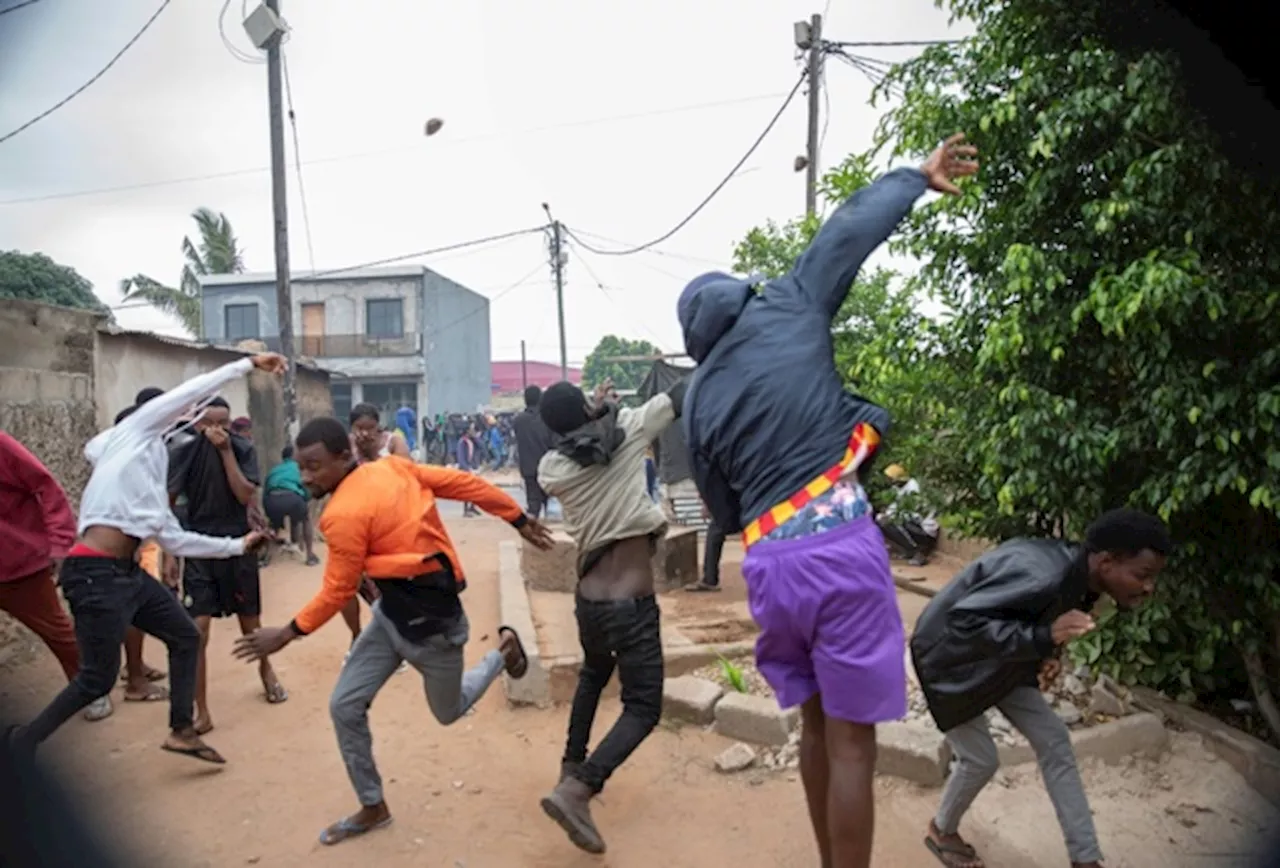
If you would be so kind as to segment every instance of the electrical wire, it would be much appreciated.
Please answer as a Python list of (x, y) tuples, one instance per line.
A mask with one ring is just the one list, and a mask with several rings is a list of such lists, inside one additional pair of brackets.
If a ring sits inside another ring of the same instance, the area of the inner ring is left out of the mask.
[(291, 127), (295, 166), (309, 260), (310, 271), (315, 272), (315, 262), (314, 249), (302, 168), (296, 119), (291, 88), (291, 81), (286, 56), (282, 48), (280, 54), (286, 100), (287, 116)]
[(428, 256), (508, 239), (524, 235), (543, 232), (546, 227), (538, 226), (489, 236), (434, 248), (365, 262), (336, 269), (326, 270), (298, 276), (291, 278), (294, 283), (306, 282), (320, 278), (352, 271), (405, 261), (411, 259)]
[(585, 256), (579, 255), (578, 261), (591, 279), (595, 282), (597, 287), (612, 306), (620, 312), (626, 319), (634, 321), (660, 345), (664, 342), (646, 322), (627, 311), (613, 298), (608, 289), (598, 275), (591, 267)]
[[(492, 296), (486, 297), (490, 305), (516, 289), (524, 285), (533, 277), (545, 267), (545, 262), (539, 261), (537, 265), (517, 281), (511, 284)], [(424, 340), (439, 334), (487, 310), (488, 306), (481, 306), (450, 322), (424, 333)]]
[[(583, 119), (513, 131), (494, 133), (445, 140), (430, 146), (459, 145), (508, 139), (516, 135), (527, 135), (697, 111), (776, 99), (782, 94), (771, 93), (747, 97), (680, 106), (643, 112)], [(268, 165), (198, 175), (98, 188), (0, 200), (0, 205), (15, 205), (89, 196), (110, 194), (269, 173), (272, 168)], [(330, 164), (421, 150), (423, 145), (415, 145), (338, 155), (310, 160), (307, 165)]]
[(25, 0), (12, 6), (0, 9), (0, 15), (15, 11), (38, 2), (38, 0)]
[[(664, 250), (654, 247), (648, 247), (643, 252), (654, 255), (687, 261), (698, 264), (707, 264), (728, 270), (732, 267), (720, 261)], [(626, 247), (635, 246), (630, 242), (579, 229), (575, 231), (578, 235)], [(582, 240), (576, 238), (580, 245)]]
[(868, 58), (857, 55), (851, 55), (840, 49), (832, 49), (831, 54), (862, 73), (876, 88), (883, 87), (889, 95), (898, 98), (903, 97), (903, 89), (898, 83), (890, 81), (886, 83), (886, 77), (891, 67), (887, 62), (872, 58)]
[(10, 132), (0, 137), (0, 143), (7, 141), (49, 116), (67, 104), (95, 83), (112, 68), (131, 47), (136, 44), (169, 5), (172, 0), (164, 0), (159, 7), (132, 38), (109, 60), (105, 66), (86, 82), (54, 105)]
[(964, 40), (928, 40), (906, 41), (865, 41), (843, 42), (828, 42), (827, 44), (835, 47), (844, 48), (887, 47), (923, 47), (939, 45), (951, 45), (958, 44)]
[[(260, 55), (254, 55), (237, 48), (226, 33), (225, 19), (232, 0), (224, 0), (218, 19), (218, 29), (221, 40), (227, 50), (234, 58), (243, 63), (254, 65), (266, 64), (266, 59)], [(241, 7), (241, 14), (242, 20), (246, 17), (245, 13), (248, 0), (242, 0)]]
[(640, 252), (656, 245), (672, 237), (697, 216), (734, 177), (773, 129), (800, 90), (807, 77), (807, 72), (802, 72), (781, 106), (747, 151), (724, 178), (686, 217), (665, 233), (647, 243), (623, 250), (607, 251), (594, 248), (576, 236), (571, 228), (566, 227), (565, 231), (585, 249), (598, 255), (617, 256), (629, 255)]

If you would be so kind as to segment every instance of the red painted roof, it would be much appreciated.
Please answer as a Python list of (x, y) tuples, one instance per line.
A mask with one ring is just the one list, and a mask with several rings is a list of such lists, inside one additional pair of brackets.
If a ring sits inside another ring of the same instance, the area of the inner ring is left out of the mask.
[[(527, 374), (527, 384), (545, 388), (562, 380), (561, 369), (558, 364), (530, 360), (524, 363), (524, 374), (522, 374), (522, 362), (518, 361), (491, 361), (491, 388), (493, 393), (498, 394), (520, 393), (526, 385), (524, 378)], [(580, 385), (582, 380), (582, 370), (571, 366), (568, 370), (568, 378), (570, 382)]]

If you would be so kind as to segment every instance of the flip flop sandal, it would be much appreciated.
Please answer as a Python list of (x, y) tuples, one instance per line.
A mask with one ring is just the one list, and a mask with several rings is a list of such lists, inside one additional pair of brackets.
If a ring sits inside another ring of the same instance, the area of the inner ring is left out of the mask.
[(359, 825), (349, 818), (345, 818), (322, 831), (319, 837), (320, 843), (327, 846), (332, 846), (348, 839), (364, 835), (369, 832), (388, 827), (392, 822), (394, 817), (388, 817), (380, 821), (366, 826)]
[(278, 681), (269, 686), (264, 685), (264, 692), (266, 700), (269, 704), (281, 704), (288, 700), (288, 693)]
[(528, 672), (528, 657), (521, 638), (515, 629), (509, 626), (503, 625), (498, 628), (498, 634), (501, 638), (504, 634), (509, 634), (515, 641), (519, 655), (519, 660), (507, 669), (507, 673), (514, 679), (521, 679)]
[(977, 862), (979, 866), (984, 864), (977, 854), (977, 850), (970, 844), (961, 844), (957, 845), (940, 843), (927, 836), (924, 840), (925, 845), (934, 856), (945, 866), (954, 866)]
[(210, 722), (203, 725), (197, 726), (194, 727), (195, 734), (201, 737), (213, 731), (215, 728), (214, 723)]
[(200, 760), (214, 765), (226, 765), (226, 760), (214, 749), (206, 745), (198, 747), (177, 747), (165, 744), (160, 749), (171, 753)]
[(141, 703), (150, 702), (166, 701), (171, 697), (169, 692), (166, 688), (153, 686), (148, 691), (140, 696), (130, 694), (126, 691), (123, 697), (125, 702), (137, 702)]

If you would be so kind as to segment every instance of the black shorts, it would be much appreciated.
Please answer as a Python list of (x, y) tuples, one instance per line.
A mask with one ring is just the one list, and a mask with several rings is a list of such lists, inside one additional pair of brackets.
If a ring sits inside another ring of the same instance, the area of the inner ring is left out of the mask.
[(259, 616), (261, 612), (259, 561), (256, 552), (226, 559), (185, 559), (183, 579), (183, 603), (191, 617), (225, 617), (230, 615)]
[(300, 528), (308, 519), (308, 512), (307, 501), (295, 492), (277, 489), (264, 494), (263, 507), (272, 529), (277, 531), (283, 529), (286, 517), (291, 520), (293, 528)]

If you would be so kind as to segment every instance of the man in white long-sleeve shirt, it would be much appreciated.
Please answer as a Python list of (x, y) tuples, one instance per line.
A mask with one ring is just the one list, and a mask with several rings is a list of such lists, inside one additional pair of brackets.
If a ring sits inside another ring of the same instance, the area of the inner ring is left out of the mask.
[(221, 388), (255, 368), (272, 373), (282, 373), (286, 360), (277, 354), (262, 354), (223, 366), (135, 406), (127, 417), (89, 442), (84, 452), (94, 469), (81, 501), (77, 542), (63, 562), (60, 583), (72, 613), (82, 657), (80, 672), (29, 726), (10, 729), (9, 745), (23, 752), (32, 751), (72, 716), (112, 689), (119, 674), (121, 643), (130, 624), (158, 638), (168, 646), (170, 682), (170, 733), (162, 749), (220, 765), (226, 760), (203, 742), (193, 727), (193, 708), (200, 633), (177, 599), (157, 582), (146, 576), (135, 561), (140, 542), (153, 538), (172, 555), (205, 558), (237, 557), (261, 541), (261, 534), (253, 532), (239, 538), (212, 537), (184, 531), (171, 511), (167, 489), (168, 455), (164, 434), (194, 405), (203, 407)]

